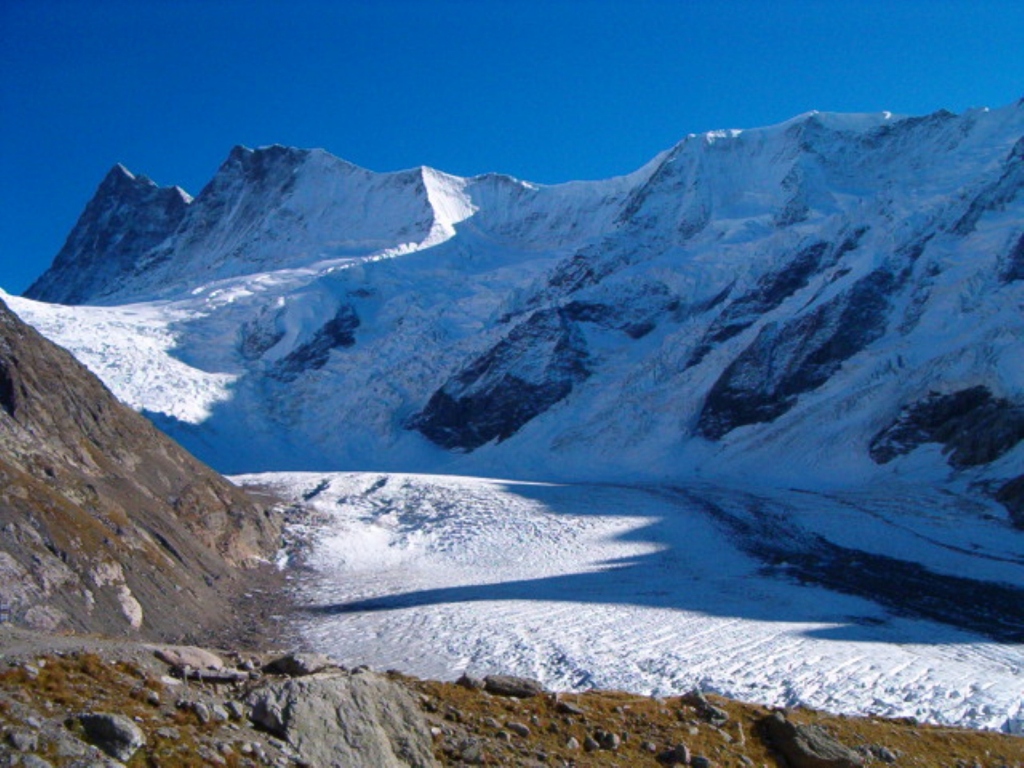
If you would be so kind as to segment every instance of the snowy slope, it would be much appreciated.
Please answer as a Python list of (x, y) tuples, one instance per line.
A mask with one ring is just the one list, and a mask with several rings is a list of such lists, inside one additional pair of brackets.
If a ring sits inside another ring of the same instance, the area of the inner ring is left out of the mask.
[[(1004, 528), (962, 497), (889, 488), (850, 495), (752, 494), (701, 486), (681, 488), (542, 484), (414, 475), (293, 473), (239, 477), (241, 483), (267, 487), (315, 509), (311, 548), (303, 556), (292, 587), (302, 605), (297, 629), (303, 642), (353, 665), (366, 663), (444, 679), (506, 671), (538, 678), (556, 690), (600, 687), (669, 696), (700, 688), (771, 705), (805, 705), (843, 712), (866, 712), (1024, 733), (1024, 551), (1006, 540)], [(955, 627), (923, 614), (915, 590), (928, 591), (932, 608), (942, 605), (944, 589), (980, 585), (984, 596), (972, 607), (954, 592), (945, 596), (948, 607), (968, 624), (971, 614), (981, 619), (980, 627)], [(743, 527), (759, 521), (776, 525), (773, 552), (743, 537)], [(847, 554), (823, 569), (825, 543)], [(880, 579), (905, 582), (903, 592), (876, 589)], [(929, 509), (912, 515), (900, 506), (910, 500)], [(1014, 584), (1000, 593), (978, 577)]]

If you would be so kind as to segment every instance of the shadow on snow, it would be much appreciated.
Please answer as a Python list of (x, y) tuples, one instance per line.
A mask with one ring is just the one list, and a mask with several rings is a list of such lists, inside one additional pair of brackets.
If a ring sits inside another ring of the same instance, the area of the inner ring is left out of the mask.
[[(832, 625), (807, 632), (811, 636), (846, 641), (932, 643), (978, 642), (979, 637), (1002, 643), (1024, 643), (1024, 587), (935, 572), (919, 563), (841, 546), (813, 532), (800, 529), (780, 505), (752, 495), (734, 494), (743, 503), (726, 506), (693, 488), (654, 488), (603, 486), (548, 486), (515, 484), (514, 493), (539, 501), (552, 513), (651, 516), (657, 521), (621, 536), (620, 540), (649, 542), (662, 548), (648, 554), (595, 564), (594, 570), (532, 579), (431, 588), (335, 604), (306, 606), (298, 609), (317, 616), (384, 611), (483, 601), (561, 601), (585, 604), (625, 604), (687, 611), (752, 620), (818, 623)], [(919, 621), (891, 623), (891, 617), (938, 622), (965, 632), (940, 632), (934, 624)]]

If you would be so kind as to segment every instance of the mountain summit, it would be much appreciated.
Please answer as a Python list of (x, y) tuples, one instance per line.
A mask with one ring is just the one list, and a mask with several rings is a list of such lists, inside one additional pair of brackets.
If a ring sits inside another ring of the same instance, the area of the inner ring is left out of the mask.
[[(629, 176), (545, 187), (499, 175), (460, 178), (427, 168), (384, 174), (368, 172), (319, 150), (236, 148), (196, 199), (115, 168), (101, 186), (50, 269), (26, 294), (43, 302), (103, 304), (125, 334), (165, 334), (154, 366), (196, 384), (182, 388), (174, 408), (165, 405), (151, 376), (130, 376), (111, 363), (115, 341), (101, 343), (42, 305), (25, 302), (18, 309), (92, 362), (120, 392), (201, 456), (223, 470), (341, 468), (447, 471), (557, 478), (743, 477), (790, 484), (858, 483), (880, 478), (977, 483), (1019, 505), (1012, 482), (1024, 465), (1024, 199), (1024, 101), (1003, 108), (913, 117), (808, 113), (770, 128), (692, 134)], [(131, 302), (147, 305), (144, 329), (117, 307)], [(207, 399), (185, 420), (178, 409), (192, 394)]]

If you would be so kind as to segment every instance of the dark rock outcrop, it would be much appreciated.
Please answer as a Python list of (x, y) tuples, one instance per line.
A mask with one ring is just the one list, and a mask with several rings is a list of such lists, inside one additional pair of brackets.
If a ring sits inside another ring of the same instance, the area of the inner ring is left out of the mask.
[(1003, 282), (1008, 283), (1024, 280), (1024, 234), (1022, 234), (1007, 256), (1000, 276)]
[(15, 606), (15, 620), (37, 628), (92, 631), (113, 634), (135, 631), (154, 639), (178, 640), (193, 633), (216, 632), (236, 620), (228, 598), (241, 577), (237, 567), (255, 565), (275, 553), (281, 533), (277, 516), (177, 446), (144, 418), (116, 400), (103, 385), (68, 353), (47, 341), (0, 303), (0, 552), (0, 594)]
[(559, 310), (546, 310), (535, 313), (516, 327), (490, 350), (475, 360), (452, 380), (432, 395), (422, 412), (409, 421), (409, 426), (443, 448), (470, 451), (493, 440), (502, 441), (509, 438), (528, 422), (568, 396), (574, 386), (589, 377), (588, 356), (585, 341), (576, 326)]
[(115, 165), (103, 180), (54, 260), (53, 266), (26, 291), (26, 296), (52, 302), (70, 304), (80, 303), (103, 292), (106, 281), (116, 281), (119, 275), (131, 272), (140, 256), (156, 246), (173, 233), (184, 218), (188, 207), (188, 198), (177, 187), (161, 188), (144, 176), (134, 176), (121, 165)]
[(1007, 482), (999, 488), (996, 494), (996, 499), (1006, 508), (1015, 527), (1024, 530), (1024, 474)]
[(698, 433), (710, 439), (718, 439), (739, 426), (772, 421), (794, 406), (799, 395), (822, 386), (844, 362), (884, 334), (890, 294), (898, 285), (898, 279), (889, 269), (878, 269), (857, 281), (853, 287), (810, 312), (782, 325), (771, 323), (763, 327), (755, 340), (725, 369), (708, 394), (698, 422)]
[(904, 408), (898, 417), (887, 427), (875, 435), (870, 444), (869, 452), (875, 463), (884, 464), (926, 443), (943, 444), (950, 465), (957, 469), (989, 463), (1003, 455), (1024, 439), (1024, 407), (995, 396), (985, 386), (976, 386), (947, 394), (931, 393), (925, 398)]
[(356, 343), (354, 333), (360, 324), (360, 319), (354, 308), (349, 305), (342, 305), (337, 311), (334, 317), (322, 326), (309, 341), (299, 346), (276, 364), (272, 375), (283, 381), (292, 381), (304, 372), (310, 370), (318, 370), (326, 364), (332, 350), (350, 347)]
[(1010, 203), (1020, 196), (1024, 186), (1024, 136), (1017, 141), (1002, 165), (1003, 172), (998, 179), (985, 186), (972, 200), (963, 215), (952, 228), (953, 232), (960, 235), (966, 235), (974, 231), (980, 218), (987, 212), (996, 210)]
[(764, 314), (776, 308), (786, 299), (807, 285), (812, 275), (818, 270), (829, 247), (826, 242), (816, 242), (801, 249), (785, 268), (776, 272), (771, 272), (761, 277), (754, 288), (728, 304), (713, 322), (692, 355), (688, 365), (697, 365), (715, 346), (737, 335), (752, 325)]

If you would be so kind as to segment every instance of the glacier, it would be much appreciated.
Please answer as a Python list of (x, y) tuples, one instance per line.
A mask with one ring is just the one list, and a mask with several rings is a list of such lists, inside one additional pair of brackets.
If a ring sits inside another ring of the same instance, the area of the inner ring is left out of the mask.
[[(888, 487), (851, 493), (797, 494), (764, 489), (752, 492), (697, 484), (684, 487), (558, 484), (459, 477), (368, 473), (275, 473), (234, 477), (245, 486), (271, 490), (307, 507), (305, 547), (292, 552), (298, 617), (291, 625), (297, 642), (332, 654), (345, 664), (391, 668), (438, 679), (507, 672), (539, 679), (554, 690), (617, 689), (664, 697), (700, 689), (775, 706), (806, 706), (1024, 733), (1024, 624), (998, 629), (1004, 600), (1020, 600), (1020, 589), (999, 596), (984, 579), (1020, 583), (1024, 552), (976, 502), (934, 491)], [(933, 609), (943, 602), (956, 614), (976, 612), (977, 624), (969, 630), (934, 620), (907, 595), (921, 589)], [(751, 543), (736, 532), (753, 521), (769, 521), (771, 534)], [(972, 606), (964, 599), (970, 573), (980, 599)], [(926, 564), (911, 576), (904, 567), (909, 562)], [(881, 580), (892, 588), (887, 600), (877, 586)]]
[[(347, 657), (443, 676), (503, 665), (561, 686), (605, 685), (664, 693), (695, 685), (773, 703), (794, 703), (1020, 730), (1024, 568), (1024, 100), (998, 109), (926, 115), (808, 113), (771, 127), (694, 133), (622, 178), (544, 186), (494, 173), (466, 179), (428, 168), (375, 174), (318, 149), (236, 147), (196, 197), (114, 166), (49, 268), (23, 297), (2, 295), (12, 309), (95, 371), (113, 391), (215, 468), (279, 490), (320, 520), (297, 599), (315, 610), (298, 623), (303, 640)], [(890, 593), (885, 577), (923, 590)]]

